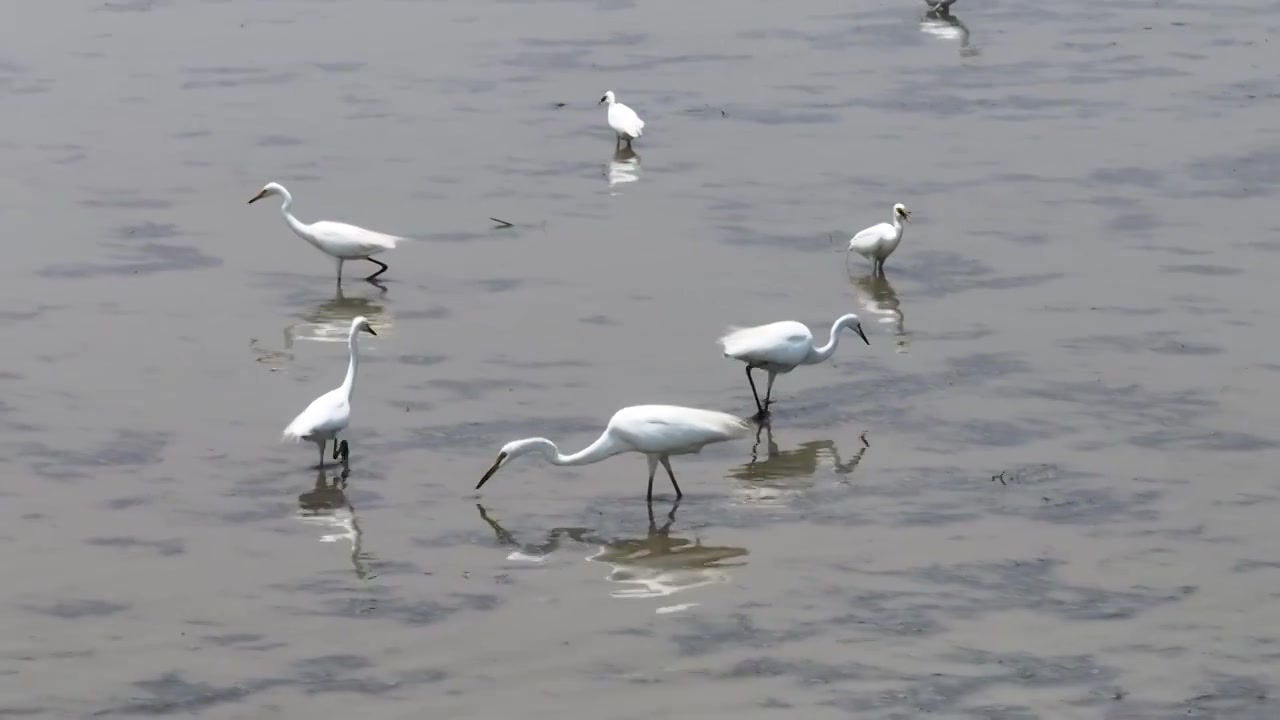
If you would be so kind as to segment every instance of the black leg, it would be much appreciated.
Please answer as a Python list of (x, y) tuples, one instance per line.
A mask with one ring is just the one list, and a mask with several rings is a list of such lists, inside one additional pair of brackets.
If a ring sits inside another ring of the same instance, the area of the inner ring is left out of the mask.
[(323, 440), (319, 445), (319, 462), (317, 468), (324, 468), (324, 453), (325, 443)]
[(335, 459), (340, 455), (343, 466), (346, 467), (349, 463), (349, 445), (347, 441), (343, 440), (340, 445), (340, 447), (335, 447)]
[(338, 439), (335, 434), (334, 441), (334, 445), (332, 453), (332, 459), (335, 460), (339, 459), (340, 455), (340, 447)]
[(760, 400), (754, 382), (751, 372), (752, 368), (749, 364), (746, 368), (746, 374), (753, 393), (753, 397), (757, 406), (759, 415), (763, 416), (765, 413), (765, 409)]
[(653, 456), (648, 456), (649, 471), (648, 476), (647, 501), (651, 503), (652, 501), (653, 482), (657, 465), (657, 459)]
[(674, 476), (668, 457), (664, 456), (659, 459), (660, 461), (667, 472), (676, 493), (676, 497), (677, 501), (681, 499), (683, 494)]
[(381, 267), (378, 271), (367, 277), (365, 279), (370, 281), (376, 278), (382, 274), (388, 269), (388, 265), (371, 257), (365, 259)]
[(342, 273), (344, 262), (341, 258), (337, 262), (337, 282), (338, 286), (341, 286)]

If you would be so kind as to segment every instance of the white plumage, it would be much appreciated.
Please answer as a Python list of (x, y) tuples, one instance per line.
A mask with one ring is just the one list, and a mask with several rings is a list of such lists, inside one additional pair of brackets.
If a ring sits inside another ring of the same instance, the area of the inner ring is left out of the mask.
[(319, 221), (309, 224), (302, 223), (289, 212), (294, 199), (285, 187), (272, 181), (249, 201), (250, 204), (268, 196), (282, 196), (281, 210), (286, 222), (294, 233), (323, 252), (337, 259), (337, 279), (340, 284), (344, 261), (364, 259), (380, 266), (379, 270), (365, 279), (372, 280), (387, 270), (389, 266), (371, 256), (396, 247), (404, 238), (374, 231), (345, 223), (330, 221)]
[(880, 223), (858, 232), (849, 242), (848, 251), (856, 252), (864, 257), (873, 261), (873, 273), (883, 274), (885, 260), (895, 251), (902, 239), (904, 221), (909, 222), (910, 213), (902, 203), (893, 205), (893, 223)]
[(340, 454), (346, 463), (348, 443), (342, 440), (340, 450), (337, 435), (349, 426), (351, 403), (359, 362), (357, 334), (362, 331), (377, 335), (363, 316), (353, 319), (349, 333), (349, 364), (346, 376), (341, 386), (322, 395), (310, 403), (283, 431), (283, 439), (309, 441), (317, 444), (320, 454), (320, 465), (323, 466), (325, 445), (331, 438), (334, 442), (333, 458), (337, 460)]
[(644, 122), (632, 108), (616, 100), (614, 91), (607, 91), (598, 104), (608, 102), (607, 117), (608, 124), (615, 133), (619, 144), (625, 139), (627, 147), (631, 147), (631, 141), (643, 135)]
[(742, 418), (722, 412), (670, 405), (642, 405), (623, 408), (614, 414), (600, 437), (585, 449), (570, 455), (563, 455), (552, 441), (540, 436), (513, 441), (502, 447), (493, 466), (486, 472), (475, 488), (480, 489), (499, 468), (514, 457), (531, 452), (541, 452), (548, 461), (556, 465), (586, 465), (623, 452), (638, 452), (647, 456), (649, 468), (647, 498), (652, 500), (652, 487), (657, 465), (661, 463), (667, 472), (678, 497), (683, 497), (669, 463), (669, 456), (697, 453), (706, 445), (742, 437), (748, 433), (751, 424)]
[[(856, 314), (850, 313), (840, 317), (832, 325), (828, 342), (821, 347), (815, 347), (813, 335), (808, 327), (796, 321), (782, 321), (753, 327), (734, 329), (719, 339), (725, 356), (745, 363), (747, 376), (756, 402), (759, 416), (767, 415), (773, 385), (777, 375), (789, 373), (798, 366), (823, 362), (833, 354), (838, 344), (839, 330), (849, 327), (869, 345)], [(755, 368), (763, 369), (769, 374), (765, 402), (760, 401), (751, 372)]]

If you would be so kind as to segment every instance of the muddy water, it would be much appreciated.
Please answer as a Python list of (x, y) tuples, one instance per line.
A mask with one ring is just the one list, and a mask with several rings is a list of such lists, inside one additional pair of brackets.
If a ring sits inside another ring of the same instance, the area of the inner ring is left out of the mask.
[[(1276, 2), (957, 2), (953, 18), (927, 18), (916, 3), (390, 2), (12, 2), (1, 52), (0, 204), (8, 250), (0, 275), (3, 562), (0, 715), (24, 717), (446, 717), (1275, 718), (1280, 635), (1275, 414), (1279, 384), (1272, 279), (1280, 269), (1280, 148)], [(687, 497), (644, 504), (644, 461), (630, 456), (579, 469), (517, 461), (477, 494), (471, 489), (503, 441), (537, 433), (578, 449), (624, 404), (665, 401), (747, 413), (753, 405), (740, 368), (720, 358), (713, 341), (724, 326), (796, 318), (821, 328), (848, 310), (862, 314), (872, 346), (845, 342), (832, 362), (781, 378), (771, 430), (676, 462)], [(418, 238), (391, 253), (383, 288), (353, 278), (336, 294), (330, 261), (289, 234), (272, 203), (244, 204), (269, 179), (288, 184), (302, 219), (340, 219)], [(358, 314), (375, 324), (357, 390), (350, 471), (313, 469), (313, 448), (279, 444), (279, 429), (314, 396), (341, 382), (344, 327)], [(913, 208), (913, 222), (883, 281), (839, 249), (851, 232), (887, 218), (894, 201)], [(610, 88), (649, 120), (635, 155), (616, 154), (596, 100)]]

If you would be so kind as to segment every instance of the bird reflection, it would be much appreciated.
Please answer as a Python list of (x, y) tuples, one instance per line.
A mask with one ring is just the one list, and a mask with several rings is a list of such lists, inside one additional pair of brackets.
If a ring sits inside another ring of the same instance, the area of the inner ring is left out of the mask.
[(905, 318), (898, 296), (887, 277), (872, 275), (853, 278), (853, 282), (858, 301), (867, 314), (873, 317), (877, 323), (894, 325), (895, 347), (897, 353), (908, 353), (910, 346), (910, 337), (905, 328)]
[(373, 557), (362, 551), (362, 532), (353, 506), (344, 494), (350, 470), (344, 467), (340, 474), (334, 475), (331, 482), (324, 470), (319, 470), (314, 488), (298, 496), (298, 518), (306, 523), (334, 529), (338, 531), (320, 536), (320, 542), (337, 542), (343, 540), (351, 542), (350, 560), (356, 576), (362, 580), (370, 577), (365, 563)]
[(606, 174), (610, 189), (621, 184), (634, 182), (639, 179), (640, 163), (640, 157), (632, 149), (624, 147), (616, 150), (608, 164)]
[(614, 598), (642, 598), (661, 597), (697, 587), (730, 581), (730, 575), (726, 568), (742, 565), (745, 561), (727, 562), (749, 554), (745, 548), (729, 546), (707, 546), (697, 539), (692, 540), (670, 535), (679, 503), (674, 504), (661, 527), (657, 524), (652, 503), (648, 503), (648, 533), (642, 538), (603, 538), (588, 528), (556, 528), (549, 531), (543, 543), (522, 544), (487, 513), (482, 505), (477, 504), (481, 519), (491, 527), (502, 544), (516, 548), (511, 558), (541, 560), (558, 549), (565, 538), (579, 544), (598, 545), (598, 551), (586, 559), (607, 564), (613, 569), (607, 576), (608, 581), (628, 586), (610, 593)]
[[(288, 325), (284, 330), (285, 349), (292, 349), (295, 340), (300, 339), (328, 342), (347, 342), (351, 321), (356, 317), (365, 316), (380, 334), (385, 334), (392, 324), (383, 305), (365, 296), (359, 295), (347, 295), (339, 285), (334, 297), (317, 305), (303, 316), (303, 321)], [(374, 281), (368, 282), (379, 290), (375, 297), (386, 293), (386, 287)]]
[(929, 8), (921, 19), (919, 29), (938, 38), (947, 40), (960, 39), (960, 55), (966, 57), (978, 56), (981, 50), (970, 45), (970, 31), (962, 21), (951, 13), (950, 8), (957, 0), (925, 0)]
[[(758, 490), (773, 489), (796, 490), (811, 486), (812, 482), (797, 483), (796, 480), (814, 476), (820, 467), (829, 467), (836, 475), (847, 475), (853, 472), (869, 447), (865, 433), (860, 436), (861, 447), (847, 460), (842, 460), (838, 448), (833, 440), (821, 440), (802, 443), (795, 449), (782, 451), (774, 439), (771, 426), (764, 424), (758, 427), (750, 461), (731, 470), (730, 477), (749, 484), (745, 491), (754, 497)], [(756, 499), (777, 498), (777, 492), (771, 492)], [(762, 439), (765, 446), (765, 458), (759, 458)]]

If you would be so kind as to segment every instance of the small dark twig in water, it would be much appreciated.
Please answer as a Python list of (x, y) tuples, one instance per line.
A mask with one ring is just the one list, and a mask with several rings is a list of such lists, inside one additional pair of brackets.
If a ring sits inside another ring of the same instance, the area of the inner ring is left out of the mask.
[(488, 218), (498, 224), (497, 229), (505, 229), (509, 228), (514, 227), (514, 224), (494, 217)]
[(1007, 485), (1005, 478), (1005, 471), (1001, 471), (1000, 473), (991, 477), (991, 481), (999, 480), (1002, 485)]
[(558, 102), (554, 103), (554, 105), (557, 109), (561, 108), (566, 107), (566, 103), (562, 102)]
[(865, 448), (870, 448), (869, 443), (866, 438), (867, 433), (864, 431), (859, 437)]

